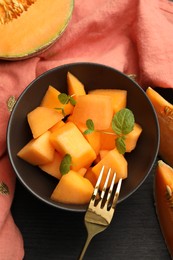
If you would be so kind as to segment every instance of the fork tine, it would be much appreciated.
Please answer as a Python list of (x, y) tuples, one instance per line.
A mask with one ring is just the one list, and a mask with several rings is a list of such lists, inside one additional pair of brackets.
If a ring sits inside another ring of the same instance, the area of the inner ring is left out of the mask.
[(118, 199), (121, 187), (122, 182), (122, 178), (120, 178), (117, 185), (114, 197), (112, 205), (112, 208), (115, 209)]
[(114, 173), (110, 187), (108, 193), (107, 198), (108, 204), (109, 202), (109, 201), (111, 197), (112, 192), (114, 187), (116, 175), (116, 173)]
[(100, 196), (102, 200), (104, 196), (106, 191), (109, 179), (111, 171), (111, 167), (108, 171), (108, 173), (104, 184), (101, 194), (102, 195)]
[(104, 165), (101, 169), (99, 176), (94, 189), (93, 195), (95, 198), (98, 193), (99, 189), (99, 188), (103, 174), (104, 170)]

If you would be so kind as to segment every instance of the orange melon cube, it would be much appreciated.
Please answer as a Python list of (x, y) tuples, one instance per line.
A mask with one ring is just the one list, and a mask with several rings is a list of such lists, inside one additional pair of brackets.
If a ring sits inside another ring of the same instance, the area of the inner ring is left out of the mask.
[(88, 179), (91, 183), (93, 186), (94, 187), (95, 187), (97, 180), (96, 176), (95, 175), (92, 170), (92, 167), (89, 167), (86, 172), (84, 176), (84, 178)]
[(87, 170), (87, 168), (82, 168), (78, 170), (77, 173), (81, 175), (82, 176), (84, 176)]
[(104, 173), (102, 179), (100, 186), (101, 191), (102, 190), (109, 168), (111, 168), (111, 172), (108, 184), (108, 188), (110, 185), (111, 181), (113, 177), (114, 172), (116, 172), (116, 177), (115, 184), (120, 178), (124, 179), (127, 178), (127, 172), (128, 174), (127, 167), (127, 162), (123, 155), (118, 152), (117, 149), (114, 149), (110, 151), (92, 168), (92, 170), (96, 177), (96, 179), (98, 179), (100, 172), (103, 166), (105, 167)]
[(71, 170), (67, 174), (63, 175), (59, 182), (55, 188), (51, 196), (51, 199), (58, 202), (62, 203), (71, 204), (77, 204), (81, 205), (89, 203), (90, 200), (93, 193), (94, 188), (93, 187), (89, 180), (86, 179), (76, 172)]
[(98, 130), (102, 130), (106, 129), (110, 126), (113, 114), (113, 111), (111, 103), (111, 98), (110, 96), (98, 95), (83, 95), (85, 96), (80, 96), (78, 97), (76, 106), (75, 106), (72, 114), (72, 118), (71, 120), (78, 126), (86, 126), (86, 122), (89, 118), (90, 119), (94, 122), (95, 129)]
[(57, 151), (59, 151), (62, 155), (69, 154), (71, 155), (72, 159), (72, 164), (71, 169), (78, 171), (81, 168), (88, 168), (93, 161), (96, 157), (96, 156), (95, 152), (91, 146), (87, 141), (75, 124), (71, 122), (67, 122), (65, 125), (58, 129), (50, 135), (50, 140), (53, 145)]
[(36, 107), (36, 108), (27, 114), (27, 118), (31, 131), (33, 135), (33, 138), (37, 138), (38, 137), (44, 133), (50, 128), (63, 118), (62, 114), (58, 113), (55, 109), (52, 109), (44, 107)]
[(58, 111), (62, 114), (62, 108), (64, 111), (65, 115), (67, 115), (71, 114), (73, 110), (73, 106), (70, 102), (66, 104), (62, 104), (58, 98), (58, 95), (62, 93), (53, 87), (51, 86), (49, 86), (48, 89), (45, 94), (41, 102), (40, 106), (41, 106), (54, 109), (56, 108), (60, 108), (61, 109), (56, 111)]
[(17, 156), (29, 163), (33, 165), (38, 165), (45, 164), (52, 161), (54, 156), (54, 149), (50, 142), (49, 137), (50, 137), (50, 133), (51, 132), (47, 131), (36, 139), (33, 139), (26, 144), (17, 154)]
[(89, 94), (100, 95), (109, 95), (111, 98), (112, 105), (114, 113), (118, 112), (120, 109), (121, 111), (121, 109), (126, 107), (127, 99), (127, 92), (126, 90), (116, 89), (96, 89), (91, 91), (90, 90)]
[(142, 130), (142, 128), (139, 124), (135, 123), (134, 128), (129, 134), (127, 134), (125, 138), (126, 152), (130, 152), (134, 149), (135, 149), (138, 139), (141, 134)]
[(111, 125), (110, 127), (102, 132), (101, 133), (100, 138), (101, 142), (100, 140), (101, 144), (100, 145), (100, 150), (111, 150), (115, 148), (116, 147), (116, 143), (115, 140), (117, 136), (115, 132), (113, 131)]
[[(83, 134), (87, 141), (88, 141), (88, 142), (94, 150), (97, 156), (100, 150), (101, 142), (101, 133), (96, 131), (92, 131), (94, 132), (87, 134)], [(84, 132), (86, 129), (86, 127), (84, 126), (80, 126), (78, 127), (82, 133), (85, 133)]]
[(100, 150), (99, 155), (100, 153), (100, 159), (104, 159), (102, 158), (105, 157), (105, 154), (106, 156), (109, 151), (110, 150)]
[(56, 151), (55, 150), (53, 159), (52, 161), (45, 164), (39, 165), (40, 169), (45, 172), (54, 177), (58, 179), (60, 179), (62, 175), (61, 174), (59, 168), (62, 160), (62, 156)]
[(65, 122), (61, 120), (58, 122), (48, 130), (52, 132), (53, 132), (60, 128), (61, 126), (65, 125)]
[(79, 79), (69, 72), (67, 74), (68, 93), (69, 95), (74, 96), (72, 97), (76, 100), (78, 96), (82, 95), (86, 95), (85, 89), (83, 83), (79, 81)]

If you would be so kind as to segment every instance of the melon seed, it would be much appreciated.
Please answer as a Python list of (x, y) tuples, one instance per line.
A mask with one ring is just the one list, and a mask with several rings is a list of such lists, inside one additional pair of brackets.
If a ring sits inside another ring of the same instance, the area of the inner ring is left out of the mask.
[(168, 106), (165, 106), (164, 111), (165, 115), (169, 118), (167, 119), (173, 120), (173, 109)]
[(0, 24), (4, 24), (9, 22), (17, 18), (33, 4), (36, 0), (0, 0)]

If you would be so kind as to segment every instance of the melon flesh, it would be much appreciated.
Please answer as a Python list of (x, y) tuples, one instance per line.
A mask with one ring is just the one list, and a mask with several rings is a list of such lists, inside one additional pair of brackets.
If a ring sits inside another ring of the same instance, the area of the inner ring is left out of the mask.
[(91, 91), (90, 90), (89, 94), (100, 95), (107, 95), (111, 97), (111, 100), (114, 113), (115, 113), (122, 109), (126, 107), (127, 99), (127, 92), (126, 90), (114, 89), (96, 89)]
[(70, 170), (67, 174), (63, 175), (53, 192), (51, 196), (51, 199), (58, 202), (69, 204), (87, 204), (90, 200), (94, 189), (92, 185), (89, 180), (83, 177), (78, 173), (74, 171)]
[(123, 155), (118, 152), (117, 149), (114, 149), (110, 151), (92, 168), (92, 172), (95, 174), (96, 178), (97, 179), (98, 179), (100, 172), (103, 166), (105, 167), (105, 169), (100, 185), (100, 187), (101, 191), (104, 185), (105, 181), (109, 168), (111, 168), (111, 172), (108, 184), (108, 188), (110, 185), (111, 181), (113, 177), (114, 172), (116, 173), (116, 177), (115, 184), (120, 178), (124, 179), (127, 178), (127, 171), (128, 173), (127, 166), (127, 162)]
[(41, 0), (37, 0), (25, 11), (20, 14), (17, 19), (13, 19), (7, 23), (0, 23), (0, 57), (6, 59), (11, 59), (27, 57), (32, 54), (37, 53), (37, 52), (46, 48), (56, 40), (62, 33), (65, 29), (68, 23), (72, 13), (74, 1), (72, 0), (51, 0), (47, 1)]
[(146, 93), (151, 101), (155, 109), (158, 118), (160, 129), (160, 141), (159, 154), (162, 158), (166, 162), (173, 167), (173, 105), (166, 100), (158, 93), (153, 89), (150, 86), (146, 91)]
[(31, 131), (33, 135), (33, 138), (37, 138), (38, 137), (44, 133), (58, 122), (62, 120), (63, 116), (63, 115), (58, 112), (54, 109), (52, 109), (44, 107), (38, 107), (36, 108), (27, 114), (27, 118)]
[(33, 139), (26, 144), (17, 154), (17, 156), (29, 163), (33, 165), (39, 165), (48, 163), (52, 161), (54, 156), (54, 149), (49, 140), (50, 134), (49, 130), (42, 135), (35, 139)]
[(90, 119), (94, 122), (95, 129), (98, 130), (102, 130), (106, 129), (110, 126), (113, 114), (113, 109), (111, 103), (111, 98), (110, 96), (98, 95), (82, 95), (84, 96), (79, 96), (77, 100), (77, 104), (75, 106), (73, 111), (71, 120), (78, 126), (86, 126), (86, 122), (89, 118)]
[(156, 168), (155, 183), (154, 189), (156, 210), (160, 225), (161, 229), (163, 235), (169, 251), (171, 256), (173, 256), (173, 168), (172, 168), (161, 160), (159, 160)]
[(76, 126), (76, 125), (71, 122), (69, 122), (65, 124), (65, 125), (58, 129), (50, 135), (50, 140), (53, 145), (57, 151), (61, 153), (64, 157), (65, 154), (70, 154), (72, 158), (72, 163), (71, 167), (72, 169), (77, 171), (81, 169), (82, 168), (89, 167), (90, 165), (96, 157), (96, 156), (95, 152), (91, 146), (87, 141), (80, 131)]

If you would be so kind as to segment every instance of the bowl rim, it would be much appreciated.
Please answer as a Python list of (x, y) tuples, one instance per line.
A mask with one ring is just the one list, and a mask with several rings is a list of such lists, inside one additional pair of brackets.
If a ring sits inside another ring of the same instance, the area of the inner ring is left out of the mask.
[(160, 141), (160, 129), (157, 115), (153, 105), (147, 95), (144, 89), (134, 80), (124, 73), (120, 71), (113, 67), (104, 64), (93, 62), (73, 62), (71, 63), (63, 64), (52, 68), (47, 70), (39, 75), (28, 84), (22, 91), (19, 95), (13, 108), (8, 121), (6, 135), (7, 153), (14, 172), (17, 177), (24, 187), (34, 196), (41, 201), (47, 204), (47, 205), (52, 206), (56, 208), (68, 211), (77, 212), (85, 212), (87, 208), (87, 205), (71, 205), (71, 207), (67, 207), (66, 204), (60, 203), (57, 204), (47, 200), (40, 196), (29, 187), (23, 180), (17, 170), (13, 160), (12, 155), (10, 148), (10, 129), (15, 111), (22, 98), (31, 86), (41, 78), (45, 77), (49, 74), (50, 74), (54, 71), (59, 70), (73, 66), (79, 66), (88, 65), (105, 68), (114, 71), (124, 77), (133, 82), (134, 86), (140, 90), (146, 98), (149, 104), (153, 114), (154, 118), (157, 135), (157, 146), (155, 149), (155, 153), (153, 156), (152, 162), (148, 168), (147, 174), (144, 177), (136, 187), (124, 197), (118, 199), (118, 203), (122, 202), (131, 196), (144, 182), (150, 173), (154, 166), (157, 158), (159, 149)]

